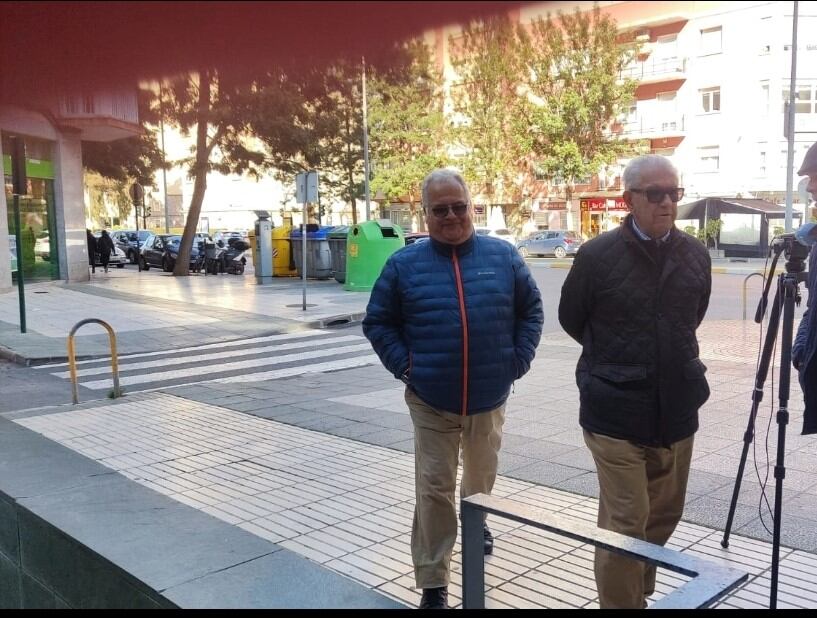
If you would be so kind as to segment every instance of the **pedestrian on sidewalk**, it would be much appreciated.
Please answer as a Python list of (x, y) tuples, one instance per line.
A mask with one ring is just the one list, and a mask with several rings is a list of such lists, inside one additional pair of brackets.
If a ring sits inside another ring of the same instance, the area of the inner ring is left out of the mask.
[[(799, 374), (800, 382), (803, 390), (805, 403), (803, 430), (804, 435), (817, 433), (817, 298), (817, 244), (817, 226), (810, 223), (811, 227), (802, 226), (797, 235), (811, 245), (807, 281), (806, 285), (808, 292), (807, 308), (802, 317), (792, 349), (792, 361)], [(817, 203), (817, 142), (808, 149), (798, 175), (808, 176), (807, 191), (811, 193), (812, 198)]]
[[(623, 198), (630, 211), (621, 226), (583, 244), (564, 283), (559, 308), (559, 320), (565, 331), (584, 347), (575, 373), (580, 394), (580, 424), (596, 465), (600, 490), (598, 527), (662, 545), (669, 539), (682, 515), (693, 444), (693, 436), (698, 428), (698, 410), (711, 394), (705, 376), (706, 368), (698, 357), (696, 331), (707, 310), (711, 288), (711, 261), (705, 246), (674, 226), (678, 202), (683, 196), (678, 173), (669, 160), (656, 154), (635, 158), (623, 172)], [(641, 562), (596, 548), (594, 569), (601, 608), (636, 609), (646, 607), (646, 598), (654, 592), (656, 569)]]
[[(422, 199), (430, 239), (401, 249), (390, 257), (374, 286), (363, 323), (363, 331), (386, 368), (406, 385), (405, 398), (414, 426), (416, 499), (411, 542), (416, 585), (423, 593), (420, 608), (446, 608), (450, 558), (459, 531), (455, 499), (458, 459), (462, 448), (463, 471), (460, 497), (481, 493), (490, 494), (496, 477), (505, 405), (513, 382), (528, 372), (543, 329), (543, 310), (539, 291), (525, 263), (513, 246), (501, 239), (475, 235), (470, 194), (462, 176), (449, 168), (431, 171), (422, 183)], [(486, 524), (484, 528), (484, 552), (491, 554), (494, 540)]]
[(95, 270), (97, 247), (97, 241), (90, 229), (86, 229), (86, 235), (88, 255), (89, 265), (91, 269), (92, 274), (95, 274)]
[(98, 249), (100, 256), (100, 260), (106, 274), (108, 271), (108, 266), (111, 254), (116, 250), (113, 242), (107, 231), (103, 229), (98, 244)]

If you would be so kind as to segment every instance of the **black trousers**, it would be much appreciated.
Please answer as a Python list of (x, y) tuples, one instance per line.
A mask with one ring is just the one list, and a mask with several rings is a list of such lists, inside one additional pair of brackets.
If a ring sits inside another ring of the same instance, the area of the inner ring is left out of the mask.
[(103, 267), (103, 268), (107, 269), (110, 259), (110, 254), (104, 252), (100, 254), (100, 260)]

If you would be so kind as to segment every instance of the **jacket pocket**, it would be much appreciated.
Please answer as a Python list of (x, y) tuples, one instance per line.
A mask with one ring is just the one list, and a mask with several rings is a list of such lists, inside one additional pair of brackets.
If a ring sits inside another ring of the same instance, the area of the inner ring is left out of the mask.
[(624, 383), (641, 381), (647, 379), (647, 368), (643, 365), (631, 365), (604, 363), (601, 363), (593, 366), (590, 372), (593, 376), (615, 383)]

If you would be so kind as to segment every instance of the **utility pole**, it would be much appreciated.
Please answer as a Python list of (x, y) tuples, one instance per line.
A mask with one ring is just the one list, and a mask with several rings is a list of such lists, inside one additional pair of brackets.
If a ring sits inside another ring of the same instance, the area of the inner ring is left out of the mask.
[(165, 229), (165, 233), (169, 233), (169, 224), (168, 201), (167, 191), (166, 168), (166, 158), (164, 137), (163, 112), (163, 88), (161, 80), (159, 86), (160, 120), (160, 131), (162, 158), (162, 173), (163, 189), (164, 207)]
[(370, 207), (370, 189), (369, 185), (370, 171), (368, 140), (367, 103), (366, 80), (366, 73), (365, 56), (362, 59), (362, 99), (363, 121), (363, 139), (364, 161), (364, 186), (366, 214), (366, 221), (370, 220), (371, 216)]
[(795, 119), (796, 76), (798, 25), (798, 0), (793, 1), (793, 15), (792, 38), (790, 90), (788, 106), (786, 112), (787, 138), (788, 142), (787, 153), (787, 165), (785, 219), (785, 229), (786, 233), (792, 232), (793, 194), (793, 176), (794, 154)]

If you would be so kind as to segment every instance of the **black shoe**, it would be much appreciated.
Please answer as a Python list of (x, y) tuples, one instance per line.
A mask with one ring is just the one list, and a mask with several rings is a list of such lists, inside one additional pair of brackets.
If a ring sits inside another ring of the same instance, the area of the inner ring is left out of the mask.
[(447, 601), (448, 595), (447, 587), (434, 588), (424, 589), (419, 607), (419, 609), (449, 609)]
[(493, 551), (494, 539), (487, 525), (488, 524), (484, 524), (484, 555), (491, 555)]

